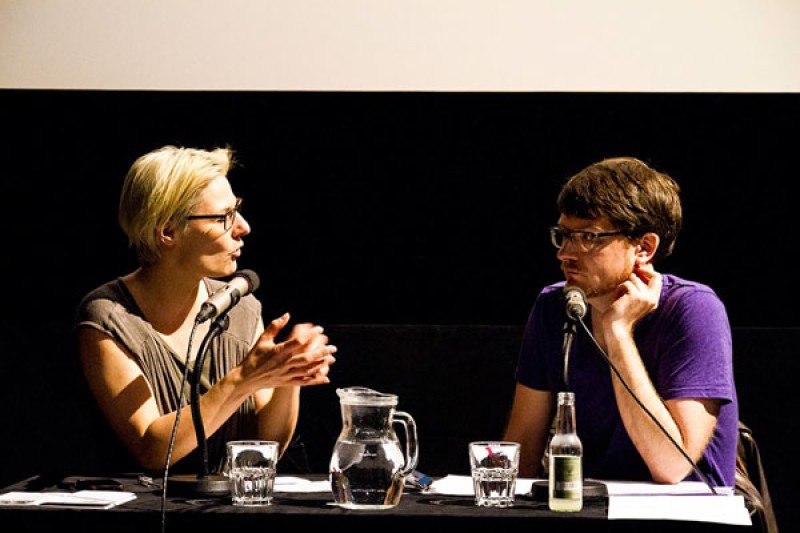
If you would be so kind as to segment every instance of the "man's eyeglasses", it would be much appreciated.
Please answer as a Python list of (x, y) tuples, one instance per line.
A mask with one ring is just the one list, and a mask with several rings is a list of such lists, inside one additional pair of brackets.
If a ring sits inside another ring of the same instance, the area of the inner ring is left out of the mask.
[(602, 238), (611, 236), (627, 234), (622, 231), (602, 232), (580, 231), (572, 231), (556, 226), (550, 228), (550, 235), (552, 244), (558, 249), (562, 248), (568, 239), (576, 249), (583, 252), (588, 251), (595, 247)]
[(225, 233), (231, 229), (236, 219), (237, 214), (240, 210), (242, 199), (243, 198), (237, 197), (235, 205), (232, 209), (225, 213), (221, 214), (214, 214), (194, 215), (186, 216), (187, 220), (202, 219), (215, 219), (219, 222), (223, 223)]

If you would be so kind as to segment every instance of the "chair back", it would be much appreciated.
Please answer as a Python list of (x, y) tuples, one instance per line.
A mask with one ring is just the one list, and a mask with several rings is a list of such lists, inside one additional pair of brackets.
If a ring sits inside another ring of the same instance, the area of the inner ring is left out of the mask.
[(778, 533), (778, 528), (766, 478), (763, 468), (759, 449), (751, 429), (739, 420), (739, 433), (735, 482), (735, 493), (743, 496), (751, 517), (756, 533)]

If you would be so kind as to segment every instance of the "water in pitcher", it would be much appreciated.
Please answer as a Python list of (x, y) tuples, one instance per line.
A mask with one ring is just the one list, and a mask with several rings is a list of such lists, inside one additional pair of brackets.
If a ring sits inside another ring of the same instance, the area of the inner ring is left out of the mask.
[(402, 452), (396, 444), (380, 440), (372, 442), (338, 442), (332, 463), (339, 466), (331, 469), (331, 480), (332, 490), (339, 505), (346, 508), (388, 508), (396, 506), (399, 502), (402, 494), (404, 479), (401, 470), (405, 462)]

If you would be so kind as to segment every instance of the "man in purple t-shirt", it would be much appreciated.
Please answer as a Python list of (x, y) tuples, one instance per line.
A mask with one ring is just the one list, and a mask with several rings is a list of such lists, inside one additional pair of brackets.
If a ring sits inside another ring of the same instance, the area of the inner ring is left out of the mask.
[[(515, 396), (504, 438), (521, 443), (520, 477), (543, 477), (543, 458), (552, 422), (555, 394), (565, 390), (574, 391), (577, 433), (583, 444), (583, 473), (585, 478), (644, 480), (666, 483), (701, 479), (694, 466), (714, 485), (733, 487), (738, 436), (738, 406), (733, 375), (731, 331), (724, 305), (710, 287), (656, 271), (653, 263), (671, 253), (683, 221), (678, 186), (673, 179), (632, 157), (607, 159), (586, 167), (567, 181), (558, 197), (559, 220), (550, 233), (566, 280), (544, 288), (538, 296), (528, 319), (519, 356)], [(565, 285), (583, 290), (589, 309), (576, 328), (566, 370), (564, 365)]]

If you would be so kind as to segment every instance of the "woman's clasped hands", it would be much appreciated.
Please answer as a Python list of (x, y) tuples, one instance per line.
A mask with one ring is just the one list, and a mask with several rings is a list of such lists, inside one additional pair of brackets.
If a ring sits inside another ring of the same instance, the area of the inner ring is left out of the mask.
[(271, 321), (243, 362), (242, 369), (244, 376), (259, 388), (270, 388), (287, 386), (329, 384), (328, 372), (330, 367), (336, 360), (333, 355), (337, 350), (336, 346), (328, 344), (328, 337), (324, 334), (321, 326), (308, 323), (295, 325), (285, 341), (276, 342), (276, 338), (289, 322), (290, 316), (288, 312)]

